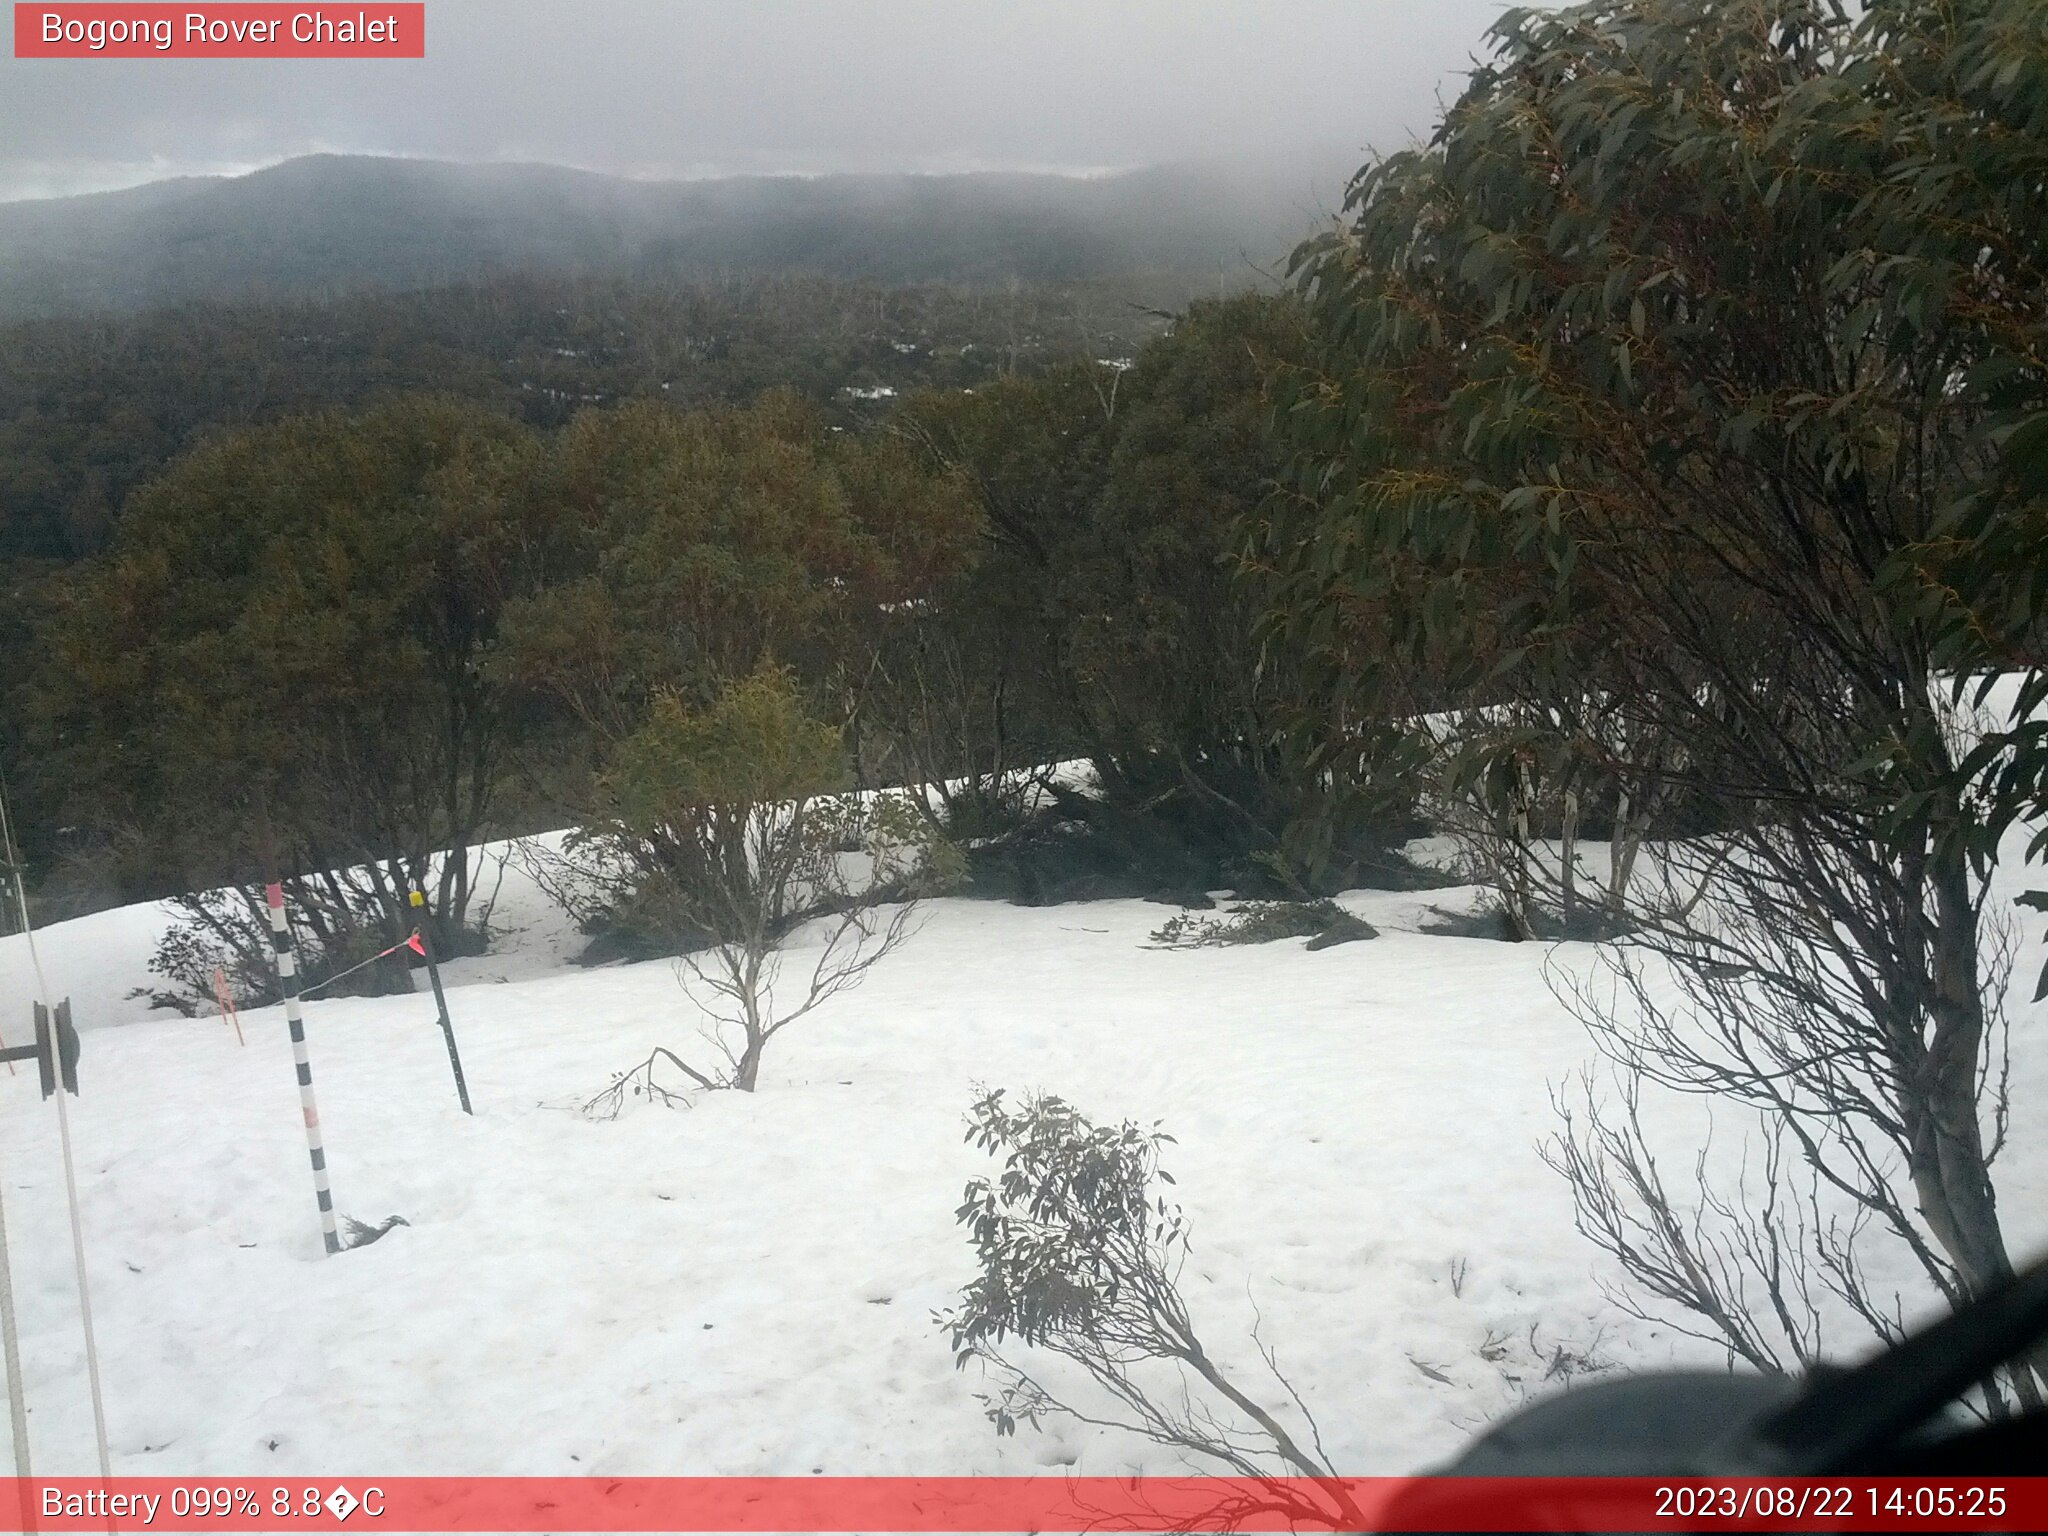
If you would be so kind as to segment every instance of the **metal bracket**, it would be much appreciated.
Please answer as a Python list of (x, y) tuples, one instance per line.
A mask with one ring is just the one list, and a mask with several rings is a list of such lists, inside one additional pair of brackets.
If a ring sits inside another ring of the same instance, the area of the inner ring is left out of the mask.
[(38, 1066), (43, 1097), (47, 1098), (56, 1092), (60, 1078), (63, 1089), (76, 1097), (79, 1092), (77, 1070), (79, 1055), (79, 1039), (72, 1022), (70, 1002), (68, 998), (57, 1004), (53, 1023), (50, 1011), (40, 1001), (34, 1005), (34, 1040), (31, 1044), (0, 1051), (0, 1062), (24, 1061), (33, 1058)]

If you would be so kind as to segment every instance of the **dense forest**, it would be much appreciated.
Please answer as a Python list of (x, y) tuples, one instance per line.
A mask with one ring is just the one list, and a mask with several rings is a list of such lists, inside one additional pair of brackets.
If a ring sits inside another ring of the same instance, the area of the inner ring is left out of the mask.
[(126, 497), (206, 428), (250, 426), (304, 411), (417, 390), (453, 393), (541, 428), (559, 426), (583, 406), (646, 397), (677, 405), (745, 401), (774, 386), (865, 412), (917, 388), (966, 388), (1068, 356), (1127, 360), (1164, 322), (1157, 285), (1139, 277), (1085, 284), (983, 288), (960, 284), (889, 287), (800, 278), (666, 284), (524, 276), (411, 292), (269, 306), (183, 306), (132, 317), (31, 322), (0, 329), (0, 557), (64, 560), (100, 550)]
[[(959, 606), (958, 669), (992, 662), (1017, 678), (970, 681), (1000, 694), (1015, 741), (891, 741), (877, 720), (865, 738), (878, 778), (996, 750), (1012, 767), (1083, 730), (1107, 740), (1144, 736), (1150, 682), (1125, 669), (1092, 606), (1156, 593), (1179, 617), (1131, 610), (1132, 631), (1197, 686), (1232, 634), (1219, 628), (1202, 653), (1176, 654), (1181, 634), (1235, 601), (1219, 567), (1221, 527), (1251, 506), (1274, 468), (1264, 436), (1262, 356), (1294, 340), (1293, 301), (1257, 296), (1200, 304), (1177, 324), (1125, 309), (1117, 332), (1078, 310), (1072, 294), (865, 290), (797, 284), (741, 287), (723, 296), (605, 292), (668, 321), (619, 329), (617, 308), (419, 302), (442, 321), (407, 326), (413, 300), (379, 301), (391, 332), (368, 326), (239, 411), (189, 383), (236, 378), (233, 367), (179, 368), (169, 347), (159, 374), (109, 372), (215, 429), (164, 467), (143, 457), (156, 442), (131, 434), (119, 516), (64, 519), (17, 570), (17, 622), (34, 613), (39, 640), (13, 649), (20, 719), (41, 720), (44, 748), (10, 765), (30, 807), (31, 846), (50, 849), (38, 783), (65, 786), (98, 857), (89, 883), (104, 897), (178, 891), (229, 876), (238, 861), (186, 814), (163, 818), (164, 772), (184, 765), (226, 788), (237, 732), (217, 709), (254, 720), (265, 642), (219, 650), (223, 623), (275, 575), (287, 630), (328, 607), (346, 630), (375, 608), (390, 626), (334, 650), (359, 699), (411, 653), (427, 671), (396, 694), (478, 688), (506, 733), (462, 798), (479, 806), (459, 841), (513, 827), (490, 810), (516, 784), (542, 819), (567, 807), (533, 797), (665, 688), (715, 692), (718, 680), (770, 659), (804, 658), (812, 686), (859, 673), (876, 721), (892, 664), (905, 690), (940, 640), (939, 605)], [(177, 706), (199, 736), (120, 756), (143, 777), (114, 791), (101, 737), (168, 714), (120, 691), (142, 680), (125, 672), (100, 726), (85, 722), (104, 663), (144, 662), (182, 690), (202, 686), (192, 657), (173, 661), (184, 624), (214, 660), (209, 703)], [(775, 506), (782, 464), (750, 457), (754, 437), (793, 452), (848, 528), (830, 539)], [(563, 672), (650, 622), (675, 638), (659, 667), (634, 646), (637, 681), (609, 671), (605, 704)], [(695, 545), (719, 553), (718, 619), (680, 609), (665, 564)], [(945, 514), (916, 537), (917, 563), (893, 576), (879, 524), (926, 500)], [(202, 327), (183, 314), (153, 323), (222, 350), (276, 333), (273, 314)], [(439, 338), (474, 322), (510, 357), (434, 372), (457, 354)], [(588, 634), (601, 577), (606, 602), (658, 593), (656, 610), (602, 614), (603, 642)], [(855, 589), (904, 616), (838, 630)], [(729, 623), (753, 637), (713, 666), (700, 654)], [(443, 802), (409, 836), (430, 853), (449, 830)], [(698, 461), (684, 449), (703, 430), (740, 456)], [(336, 557), (325, 539), (353, 552), (343, 587), (318, 595)], [(301, 707), (315, 708), (303, 654), (290, 664)], [(1168, 701), (1179, 715), (1230, 705), (1206, 694)], [(442, 478), (461, 465), (465, 489), (442, 510)], [(407, 731), (382, 720), (370, 731), (410, 753)], [(1175, 508), (1172, 499), (1211, 482), (1209, 506)], [(305, 412), (320, 392), (365, 404)], [(105, 431), (105, 418), (89, 410), (72, 419), (78, 432)], [(423, 368), (415, 379), (382, 366), (396, 355)], [(769, 624), (779, 602), (807, 617)], [(83, 772), (116, 798), (83, 793)], [(349, 856), (383, 856), (374, 836)], [(658, 562), (629, 580), (631, 560)]]
[[(844, 424), (872, 421), (917, 389), (966, 390), (1067, 357), (1126, 362), (1167, 320), (1153, 300), (1176, 289), (1142, 278), (1053, 286), (879, 286), (800, 277), (664, 284), (562, 277), (505, 276), (437, 289), (271, 305), (188, 305), (131, 316), (25, 322), (0, 330), (0, 578), (9, 599), (0, 615), (0, 697), (21, 682), (32, 653), (25, 625), (63, 566), (105, 550), (133, 493), (209, 432), (243, 429), (317, 409), (364, 404), (411, 392), (442, 392), (543, 432), (565, 425), (577, 412), (644, 398), (678, 407), (750, 401), (771, 387), (796, 390)], [(23, 776), (13, 715), (0, 734), (0, 769)], [(29, 816), (28, 845), (48, 847), (42, 816)]]
[[(1864, 1213), (1852, 1231), (1812, 1209), (1804, 1277), (1889, 1339), (1898, 1322), (1862, 1285), (1858, 1243), (1894, 1243), (1953, 1301), (2012, 1275), (1995, 1199), (2008, 938), (1986, 892), (1997, 842), (2048, 784), (2040, 562), (2048, 504), (2048, 18), (2024, 0), (1874, 0), (1860, 11), (1683, 0), (1597, 0), (1510, 16), (1430, 144), (1364, 168), (1338, 228), (1300, 248), (1286, 289), (1198, 300), (1163, 322), (1097, 288), (871, 288), (783, 278), (694, 286), (522, 277), (401, 296), (18, 327), (0, 342), (0, 468), (14, 576), (8, 755), (50, 910), (112, 895), (181, 894), (192, 921), (160, 969), (188, 989), (220, 962), (267, 986), (248, 882), (287, 874), (314, 970), (332, 973), (404, 934), (403, 888), (425, 883), (445, 949), (489, 945), (466, 856), (487, 838), (579, 827), (555, 875), (599, 954), (669, 954), (724, 938), (700, 896), (746, 879), (743, 812), (858, 788), (893, 789), (969, 890), (1036, 904), (1115, 893), (1202, 902), (1211, 888), (1298, 906), (1360, 884), (1421, 881), (1401, 849), (1425, 825), (1452, 835), (1494, 899), (1480, 932), (1617, 940), (1616, 988), (1575, 1002), (1635, 1079), (1740, 1101), (1821, 1189), (1853, 1191)], [(1642, 1284), (1764, 1370), (1808, 1364), (1819, 1347), (1796, 1295), (1767, 1312), (1739, 1291), (1785, 1284), (1776, 1226), (1672, 1222), (1638, 1127), (1589, 1103), (1556, 1152), (1590, 1233)], [(2018, 675), (2018, 710), (1967, 724), (1993, 672)], [(1994, 1412), (2042, 1395), (2024, 1365), (1988, 1392)], [(1643, 955), (1676, 976), (1680, 1000), (1644, 981)]]

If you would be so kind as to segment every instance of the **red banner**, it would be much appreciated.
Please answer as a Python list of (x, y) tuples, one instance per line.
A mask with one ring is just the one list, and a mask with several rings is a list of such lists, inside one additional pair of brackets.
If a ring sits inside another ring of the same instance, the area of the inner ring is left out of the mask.
[(2048, 1477), (1927, 1479), (1469, 1478), (1318, 1480), (1305, 1479), (1041, 1477), (939, 1478), (269, 1478), (17, 1479), (0, 1483), (0, 1531), (105, 1532), (111, 1525), (131, 1531), (630, 1532), (1261, 1532), (1365, 1529), (1390, 1532), (1649, 1531), (2040, 1531), (2048, 1528)]
[(350, 4), (204, 3), (194, 5), (102, 3), (14, 4), (15, 57), (20, 58), (419, 58), (425, 57), (425, 6), (423, 2)]

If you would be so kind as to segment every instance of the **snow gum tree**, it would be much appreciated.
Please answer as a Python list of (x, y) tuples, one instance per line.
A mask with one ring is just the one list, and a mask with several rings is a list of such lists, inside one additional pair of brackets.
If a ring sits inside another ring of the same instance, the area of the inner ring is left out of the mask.
[[(1673, 968), (1692, 1008), (1669, 1011), (1639, 986), (1593, 1020), (1626, 1074), (1745, 1103), (1797, 1148), (1817, 1185), (1899, 1241), (1951, 1300), (1982, 1294), (2013, 1273), (1990, 1170), (2003, 1127), (2001, 975), (1984, 912), (1992, 825), (1959, 772), (1963, 742), (1940, 693), (1941, 619), (1899, 559), (1940, 536), (1951, 504), (1992, 472), (1986, 367), (2040, 330), (2041, 179), (1987, 184), (1974, 161), (2041, 140), (2048, 12), (2003, 0), (1877, 0), (1857, 13), (1815, 0), (1604, 0), (1502, 18), (1485, 62), (1427, 147), (1373, 163), (1353, 183), (1345, 226), (1298, 257), (1322, 349), (1282, 407), (1299, 456), (1251, 543), (1272, 584), (1273, 637), (1323, 665), (1330, 719), (1370, 715), (1374, 677), (1337, 640), (1368, 611), (1402, 644), (1458, 660), (1466, 703), (1543, 727), (1479, 739), (1464, 772), (1501, 779), (1490, 753), (1593, 765), (1623, 790), (1684, 802), (1696, 837), (1660, 848), (1661, 888), (1630, 897), (1639, 960)], [(1882, 1334), (1846, 1231), (1816, 1212), (1806, 1254), (1827, 1290)], [(1697, 1277), (1677, 1300), (1710, 1318), (1730, 1300), (1679, 1224), (1660, 1223), (1676, 1272)], [(1592, 1136), (1566, 1170), (1605, 1179), (1627, 1141)], [(1557, 728), (1589, 699), (1605, 723), (1598, 733)], [(2025, 1401), (2040, 1390), (2021, 1369), (2010, 1388)]]
[(550, 446), (534, 493), (560, 512), (572, 531), (546, 581), (512, 607), (499, 667), (601, 748), (632, 733), (657, 697), (672, 691), (698, 705), (772, 656), (821, 689), (859, 656), (879, 610), (914, 599), (959, 565), (975, 537), (973, 512), (956, 477), (926, 469), (903, 443), (883, 433), (834, 432), (814, 405), (779, 391), (746, 408), (679, 411), (644, 401), (578, 416)]
[[(547, 579), (511, 606), (495, 669), (532, 703), (534, 735), (546, 746), (546, 787), (563, 822), (590, 827), (616, 820), (622, 756), (647, 755), (630, 743), (668, 718), (712, 709), (724, 691), (771, 663), (786, 670), (810, 708), (837, 728), (859, 722), (866, 703), (878, 630), (965, 559), (973, 531), (973, 512), (955, 478), (926, 468), (901, 441), (879, 433), (833, 432), (815, 408), (789, 394), (771, 394), (748, 408), (683, 412), (644, 402), (580, 417), (551, 445), (534, 493), (561, 511), (572, 532)], [(542, 857), (538, 872), (589, 930), (628, 953), (672, 955), (677, 934), (646, 927), (614, 868), (597, 870), (572, 847), (567, 858)]]
[(1291, 657), (1257, 644), (1258, 595), (1233, 578), (1237, 521), (1267, 495), (1284, 463), (1284, 447), (1271, 432), (1275, 377), (1300, 358), (1307, 343), (1307, 322), (1296, 296), (1255, 296), (1192, 307), (1170, 334), (1147, 347), (1126, 382), (1105, 493), (1088, 532), (1069, 555), (1067, 653), (1077, 706), (1098, 776), (1125, 809), (1151, 805), (1186, 828), (1181, 839), (1226, 850), (1187, 884), (1195, 890), (1216, 879), (1280, 896), (1326, 895), (1359, 883), (1399, 882), (1407, 876), (1395, 849), (1413, 829), (1412, 776), (1378, 738), (1350, 754), (1345, 795), (1332, 797), (1327, 761), (1287, 727), (1302, 702)]
[[(520, 426), (488, 411), (436, 397), (413, 397), (358, 413), (328, 412), (225, 435), (197, 447), (134, 497), (110, 552), (66, 580), (44, 639), (48, 654), (35, 705), (45, 775), (63, 781), (68, 813), (84, 824), (113, 829), (112, 846), (158, 879), (173, 871), (182, 891), (244, 885), (242, 897), (185, 898), (191, 967), (170, 967), (204, 996), (218, 960), (259, 996), (275, 984), (256, 880), (282, 873), (314, 968), (396, 942), (412, 925), (404, 890), (424, 886), (444, 953), (462, 950), (474, 892), (472, 851), (496, 810), (514, 706), (486, 665), (507, 600), (547, 558), (548, 513), (521, 494), (539, 446)], [(402, 967), (379, 980), (407, 987)]]
[[(598, 868), (618, 871), (616, 902), (630, 909), (632, 921), (686, 951), (678, 964), (684, 988), (707, 1017), (705, 1035), (718, 1060), (700, 1068), (673, 1051), (660, 1050), (592, 1102), (602, 1113), (616, 1113), (630, 1092), (670, 1098), (654, 1077), (663, 1060), (698, 1086), (755, 1090), (765, 1049), (783, 1030), (835, 995), (852, 987), (909, 936), (917, 899), (945, 877), (949, 853), (898, 797), (848, 797), (841, 732), (810, 715), (788, 671), (766, 664), (723, 690), (709, 707), (693, 710), (672, 694), (659, 697), (641, 727), (619, 744), (599, 786), (610, 815), (577, 834)], [(784, 939), (805, 923), (816, 923), (821, 943), (801, 981), (784, 986)]]

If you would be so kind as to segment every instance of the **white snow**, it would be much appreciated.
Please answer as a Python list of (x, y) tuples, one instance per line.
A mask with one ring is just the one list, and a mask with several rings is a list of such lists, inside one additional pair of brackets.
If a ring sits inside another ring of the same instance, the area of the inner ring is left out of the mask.
[[(410, 1222), (368, 1248), (322, 1256), (282, 1010), (245, 1012), (246, 1047), (219, 1021), (148, 1014), (128, 999), (167, 916), (149, 905), (77, 919), (40, 935), (52, 986), (72, 997), (86, 1035), (73, 1117), (115, 1472), (130, 1474), (885, 1474), (1177, 1470), (1166, 1452), (1112, 1432), (1057, 1425), (998, 1441), (932, 1320), (971, 1272), (952, 1211), (983, 1158), (962, 1142), (964, 1113), (982, 1085), (1057, 1092), (1097, 1119), (1161, 1120), (1195, 1244), (1183, 1289), (1214, 1354), (1285, 1406), (1258, 1368), (1253, 1323), (1314, 1412), (1336, 1465), (1356, 1474), (1409, 1470), (1440, 1458), (1543, 1380), (1541, 1356), (1560, 1343), (1633, 1368), (1713, 1358), (1610, 1307), (1598, 1254), (1572, 1232), (1568, 1195), (1532, 1150), (1555, 1126), (1547, 1097), (1591, 1052), (1541, 976), (1590, 952), (1417, 934), (1422, 907), (1459, 892), (1346, 897), (1384, 936), (1311, 954), (1301, 942), (1184, 952), (1145, 947), (1170, 908), (1120, 901), (1031, 910), (960, 898), (934, 902), (905, 950), (775, 1043), (757, 1095), (705, 1095), (687, 1112), (638, 1105), (613, 1124), (586, 1120), (577, 1106), (659, 1042), (689, 1055), (694, 1016), (669, 963), (574, 969), (575, 936), (515, 868), (499, 909), (511, 932), (497, 953), (452, 964), (449, 994), (477, 1116), (459, 1113), (429, 995), (309, 1004), (312, 1067), (340, 1210)], [(0, 1153), (38, 1472), (86, 1474), (94, 1461), (53, 1113), (28, 1071), (0, 1082)], [(2011, 1238), (2028, 1255), (2048, 1244), (2048, 1050), (2029, 993), (2040, 930), (2029, 918), (2015, 995), (2015, 1128), (1999, 1177)], [(32, 988), (19, 938), (0, 941), (0, 1032), (19, 1041)], [(1668, 1120), (1677, 1147), (1698, 1146), (1697, 1120)]]

